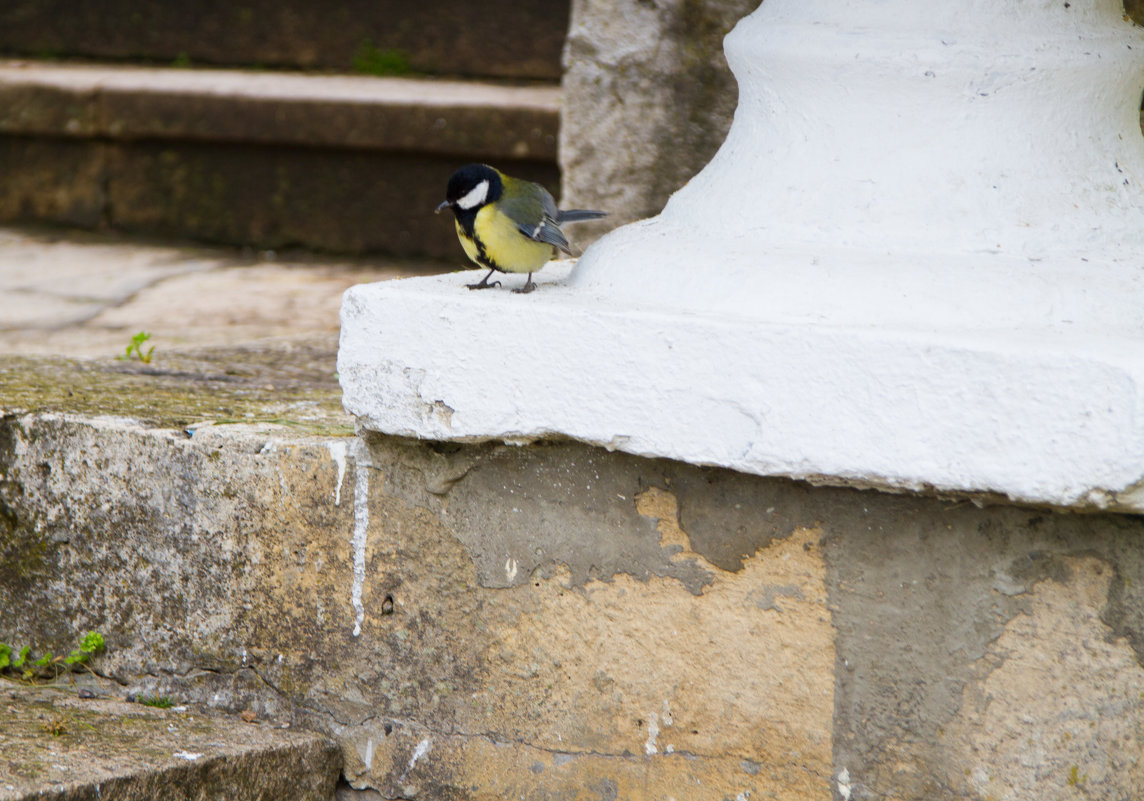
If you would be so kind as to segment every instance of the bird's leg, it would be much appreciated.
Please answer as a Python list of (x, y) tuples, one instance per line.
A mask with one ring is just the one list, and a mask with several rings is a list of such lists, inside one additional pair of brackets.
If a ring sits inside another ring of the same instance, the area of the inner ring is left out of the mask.
[(475, 284), (468, 284), (466, 285), (470, 290), (485, 289), (500, 286), (500, 282), (496, 281), (489, 283), (488, 280), (495, 271), (495, 268), (489, 271), (482, 279), (481, 281)]
[(536, 289), (537, 285), (532, 280), (532, 273), (530, 272), (525, 284), (521, 287), (513, 290), (512, 291), (520, 294), (529, 293)]

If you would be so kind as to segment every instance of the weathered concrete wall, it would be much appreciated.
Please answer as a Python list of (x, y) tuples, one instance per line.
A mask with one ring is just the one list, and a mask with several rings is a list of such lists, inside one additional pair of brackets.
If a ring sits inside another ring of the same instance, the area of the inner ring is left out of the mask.
[(297, 436), (282, 428), (212, 426), (187, 434), (108, 418), (8, 413), (0, 428), (0, 637), (59, 647), (87, 628), (103, 631), (109, 647), (98, 668), (137, 691), (169, 693), (319, 728), (342, 742), (347, 777), (388, 797), (572, 799), (850, 798), (951, 799), (1133, 798), (1144, 777), (1144, 524), (1138, 518), (976, 505), (963, 501), (824, 488), (618, 454), (575, 444), (448, 446), (398, 439)]

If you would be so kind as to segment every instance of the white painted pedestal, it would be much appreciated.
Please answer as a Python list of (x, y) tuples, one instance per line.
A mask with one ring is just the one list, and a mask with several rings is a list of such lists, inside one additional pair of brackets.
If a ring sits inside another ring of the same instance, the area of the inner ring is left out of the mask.
[(1144, 281), (1144, 142), (1137, 117), (1144, 80), (1144, 39), (1113, 0), (952, 2), (937, 7), (903, 0), (768, 0), (726, 39), (728, 58), (741, 86), (733, 131), (715, 159), (653, 219), (620, 229), (591, 247), (576, 267), (548, 266), (532, 296), (464, 290), (471, 273), (354, 287), (344, 297), (339, 368), (347, 408), (367, 430), (435, 439), (519, 441), (562, 435), (638, 454), (837, 484), (995, 493), (1034, 503), (1144, 511)]

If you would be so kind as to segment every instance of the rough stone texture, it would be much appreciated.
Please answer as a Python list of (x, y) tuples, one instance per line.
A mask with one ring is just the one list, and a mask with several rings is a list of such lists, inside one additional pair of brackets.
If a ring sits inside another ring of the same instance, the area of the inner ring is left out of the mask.
[(560, 135), (560, 164), (564, 178), (562, 207), (604, 209), (610, 217), (580, 226), (585, 243), (622, 224), (658, 214), (670, 196), (707, 163), (723, 141), (730, 126), (738, 96), (735, 82), (723, 54), (722, 39), (735, 23), (758, 6), (757, 0), (723, 0), (713, 3), (672, 0), (651, 3), (627, 0), (619, 5), (599, 0), (575, 0), (564, 54), (563, 105)]
[[(185, 412), (151, 429), (122, 419), (65, 415), (66, 392), (7, 401), (0, 427), (0, 608), (0, 636), (57, 648), (91, 627), (104, 633), (109, 647), (95, 667), (133, 691), (158, 692), (322, 730), (339, 740), (352, 784), (405, 798), (736, 798), (882, 798), (922, 801), (1065, 798), (1080, 785), (1092, 797), (1127, 799), (1138, 785), (1144, 613), (1144, 521), (1131, 516), (1073, 514), (826, 487), (624, 455), (573, 443), (453, 445), (371, 435), (364, 441), (263, 420), (255, 425), (188, 426)], [(111, 404), (125, 412), (149, 394), (146, 375), (137, 387)], [(34, 384), (35, 370), (10, 368), (3, 385)], [(267, 398), (253, 381), (245, 385), (248, 403)]]
[(237, 4), (214, 1), (187, 6), (120, 0), (95, 6), (79, 6), (60, 0), (24, 0), (0, 6), (0, 52), (33, 57), (84, 57), (121, 60), (186, 61), (199, 64), (350, 70), (366, 42), (415, 72), (515, 78), (554, 79), (560, 76), (560, 52), (568, 24), (568, 0), (514, 0), (497, 4), (430, 0), (414, 4), (395, 0), (346, 0), (321, 4), (248, 0)]
[(212, 801), (318, 801), (332, 799), (342, 760), (336, 744), (326, 737), (218, 715), (196, 708), (159, 709), (107, 698), (108, 683), (84, 682), (86, 689), (100, 697), (82, 700), (68, 684), (39, 687), (14, 684), (0, 688), (0, 709), (5, 713), (0, 731), (0, 800), (21, 801), (34, 799), (144, 801), (155, 798)]

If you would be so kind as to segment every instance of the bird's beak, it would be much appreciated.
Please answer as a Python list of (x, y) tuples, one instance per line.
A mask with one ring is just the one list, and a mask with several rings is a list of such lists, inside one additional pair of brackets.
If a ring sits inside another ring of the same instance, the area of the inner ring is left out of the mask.
[(446, 200), (439, 204), (435, 209), (435, 213), (439, 214), (443, 209), (448, 207), (451, 205), (449, 201)]

